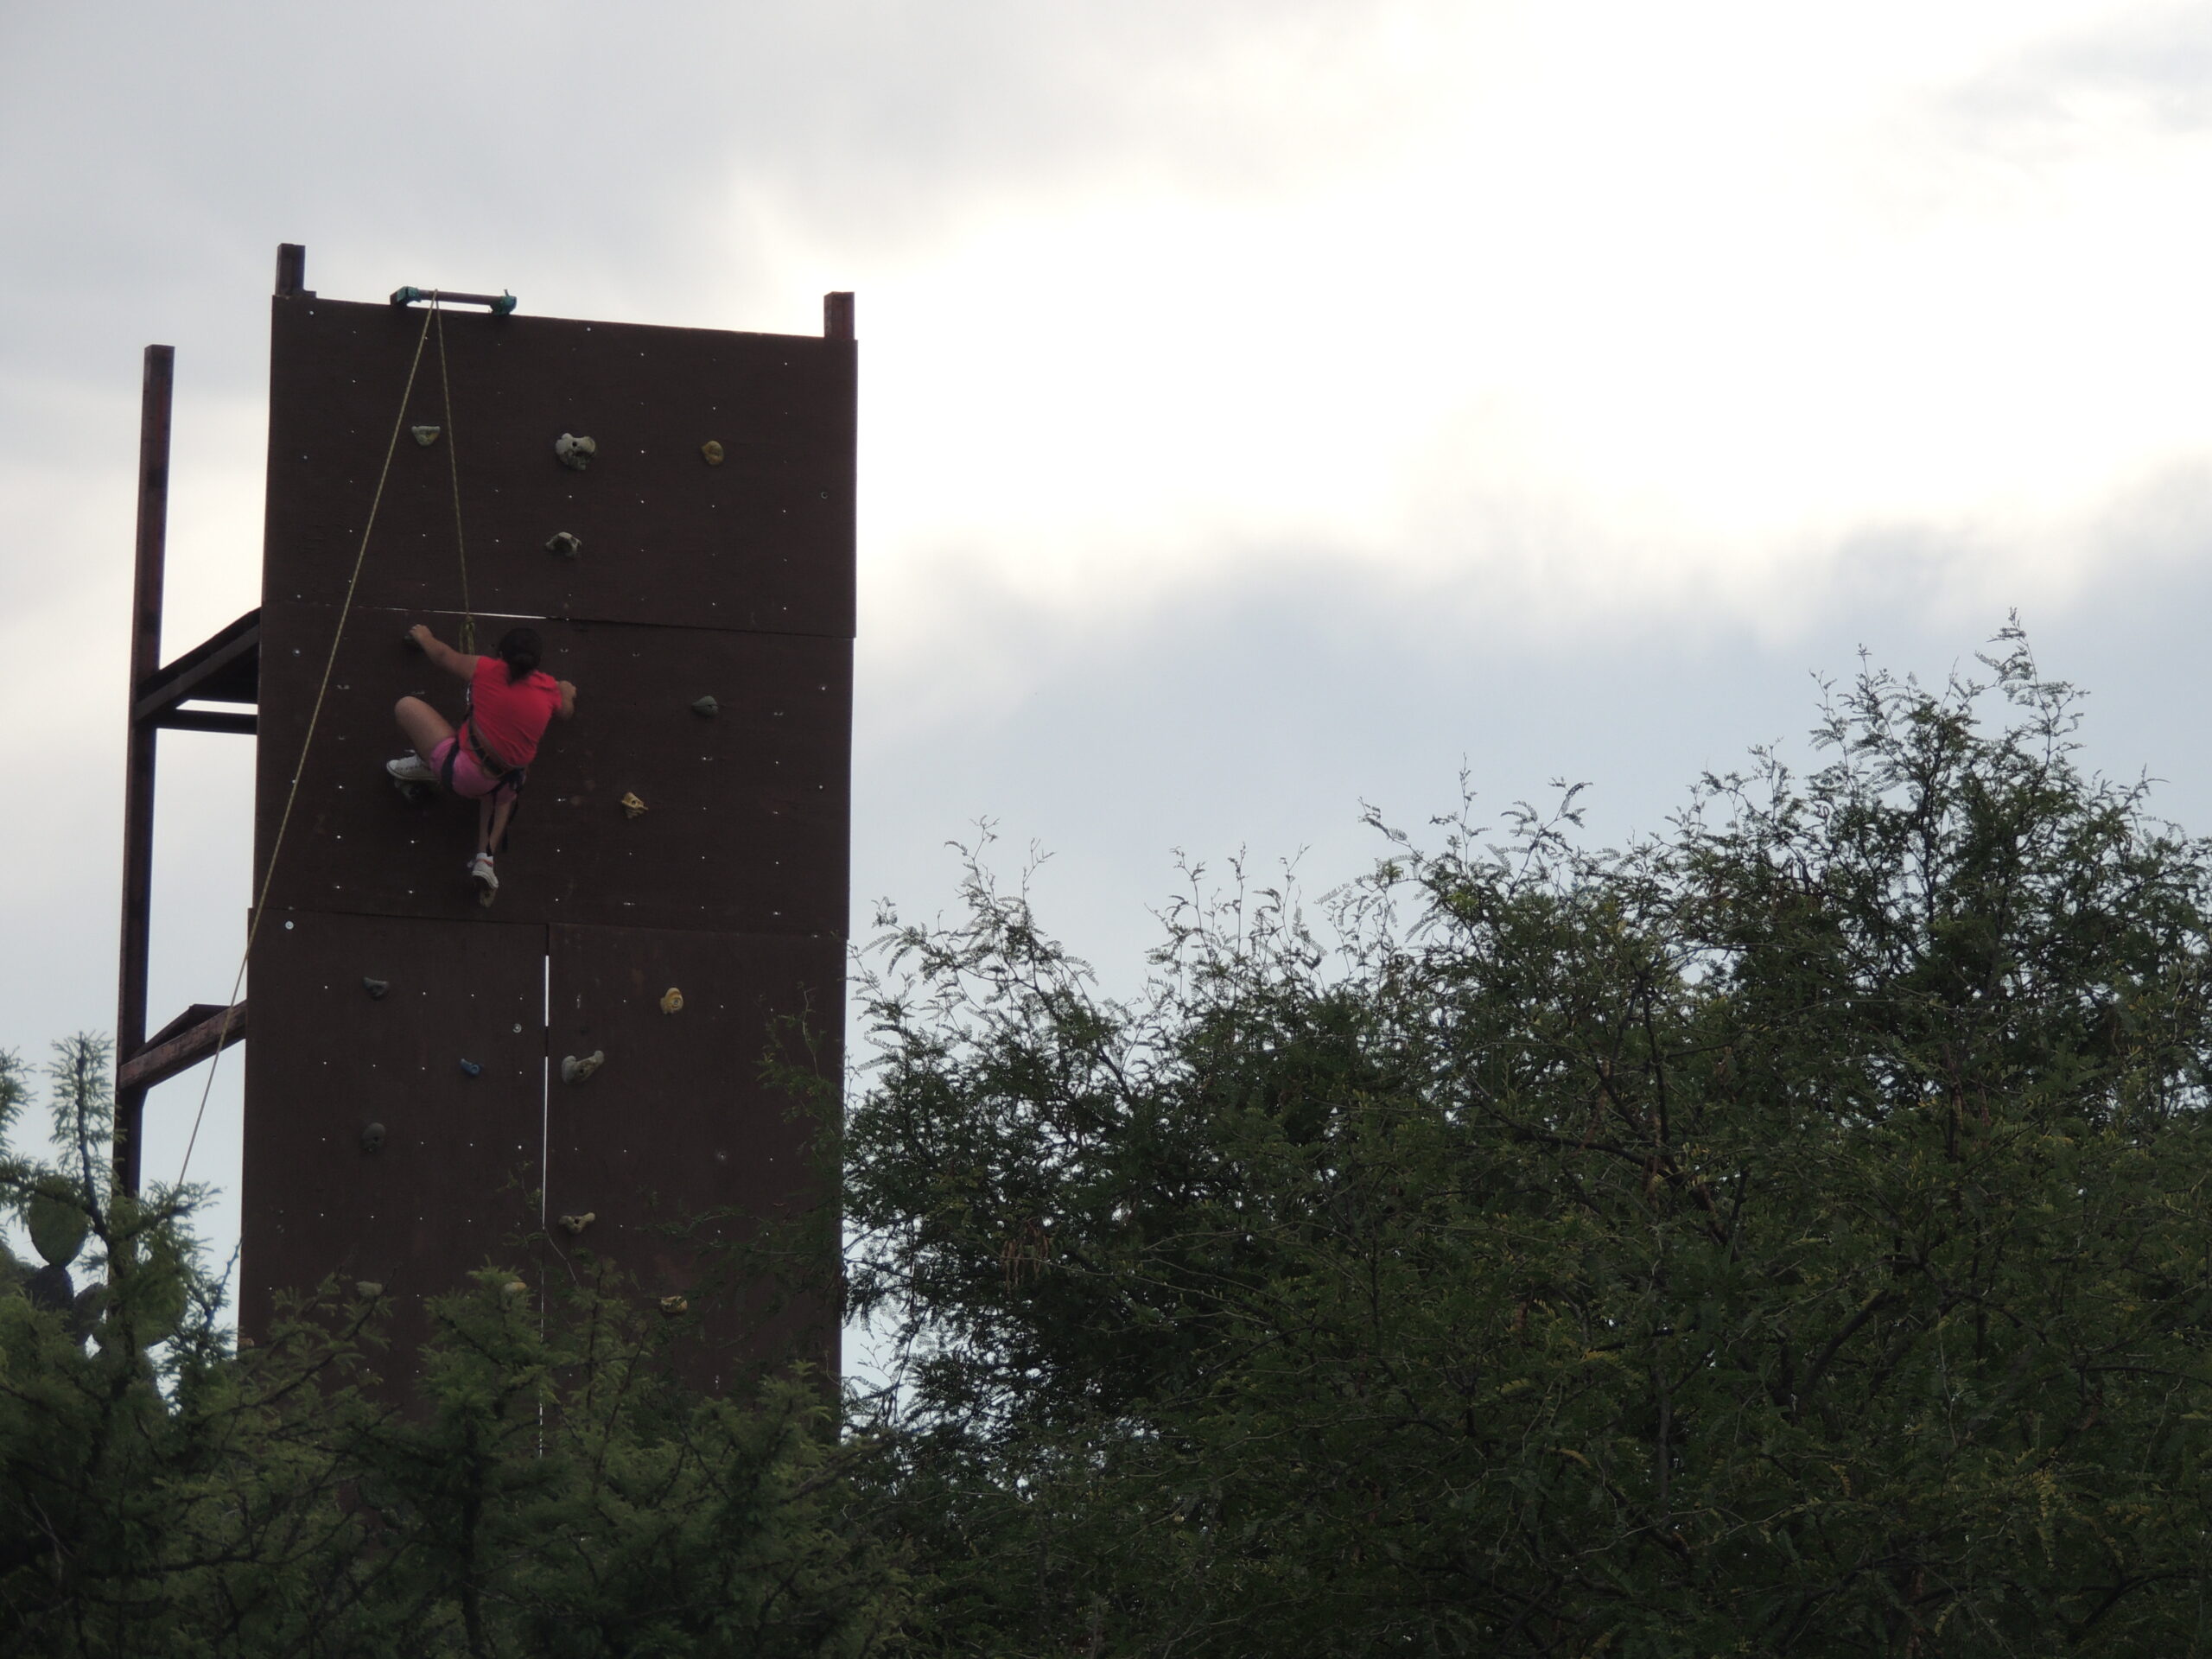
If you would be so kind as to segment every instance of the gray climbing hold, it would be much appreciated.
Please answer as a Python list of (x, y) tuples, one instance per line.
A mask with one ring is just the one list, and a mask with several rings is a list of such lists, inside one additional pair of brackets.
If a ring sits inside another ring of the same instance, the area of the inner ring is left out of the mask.
[(464, 1058), (460, 1060), (459, 1065), (463, 1074), (472, 1078), (480, 1076), (483, 1069), (480, 1065)]
[(369, 997), (373, 1000), (380, 1000), (387, 994), (390, 988), (388, 981), (372, 977), (365, 977), (362, 982), (363, 988)]
[(442, 429), (435, 425), (416, 425), (410, 428), (410, 435), (419, 446), (427, 448), (435, 442), (441, 434)]
[(383, 1296), (384, 1287), (381, 1282), (370, 1281), (356, 1281), (354, 1287), (357, 1295), (366, 1300), (376, 1300)]
[(581, 1058), (573, 1055), (563, 1058), (560, 1075), (564, 1084), (580, 1083), (590, 1077), (605, 1062), (605, 1052), (601, 1050)]
[(574, 559), (580, 555), (582, 544), (581, 539), (571, 532), (562, 531), (555, 534), (544, 544), (545, 550), (559, 556)]
[(596, 1220), (595, 1212), (588, 1211), (579, 1214), (564, 1215), (559, 1217), (559, 1226), (571, 1236), (579, 1236)]
[(386, 1137), (385, 1127), (379, 1122), (372, 1122), (365, 1125), (359, 1133), (359, 1144), (364, 1151), (372, 1154), (379, 1150)]
[(563, 466), (576, 471), (585, 470), (596, 452), (595, 441), (590, 437), (563, 433), (554, 445), (557, 456)]
[(701, 716), (711, 718), (718, 714), (720, 706), (716, 699), (709, 694), (695, 701), (690, 705), (692, 711)]

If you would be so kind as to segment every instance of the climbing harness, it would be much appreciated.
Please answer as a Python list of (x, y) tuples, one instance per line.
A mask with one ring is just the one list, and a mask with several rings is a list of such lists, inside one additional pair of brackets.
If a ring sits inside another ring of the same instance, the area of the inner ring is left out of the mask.
[[(470, 751), (485, 773), (494, 781), (491, 798), (496, 800), (502, 792), (518, 797), (526, 779), (527, 766), (505, 766), (496, 762), (474, 728), (473, 718), (465, 718), (459, 731), (466, 734)], [(440, 769), (440, 784), (449, 794), (454, 792), (454, 773), (461, 747), (457, 740), (447, 751)], [(495, 853), (503, 849), (505, 838), (503, 831), (499, 846), (491, 849)]]
[[(427, 299), (430, 305), (416, 346), (326, 660), (250, 923), (248, 937), (218, 1035), (217, 1046), (194, 1116), (177, 1179), (179, 1187), (185, 1180), (257, 936), (327, 693), (392, 462), (403, 432), (408, 430), (406, 416), (424, 351), (434, 331), (437, 334), (444, 421), (443, 435), (449, 458), (462, 602), (461, 650), (474, 651), (474, 620), (469, 603), (454, 424), (438, 291), (402, 289), (392, 296), (396, 308), (415, 299)], [(500, 315), (513, 308), (513, 298), (492, 308)], [(481, 296), (450, 296), (486, 302)], [(446, 767), (450, 785), (451, 757)]]

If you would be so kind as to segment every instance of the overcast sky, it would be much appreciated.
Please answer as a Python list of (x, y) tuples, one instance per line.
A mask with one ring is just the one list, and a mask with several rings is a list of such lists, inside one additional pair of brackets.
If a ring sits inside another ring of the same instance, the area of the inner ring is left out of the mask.
[[(305, 243), (311, 288), (372, 300), (400, 284), (513, 290), (533, 313), (813, 334), (825, 289), (856, 290), (862, 367), (855, 927), (880, 894), (918, 914), (946, 904), (957, 868), (944, 843), (988, 817), (1010, 854), (1044, 848), (1043, 911), (1116, 983), (1133, 979), (1180, 848), (1202, 859), (1297, 855), (1316, 890), (1363, 868), (1363, 799), (1411, 822), (1454, 800), (1459, 768), (1493, 807), (1577, 778), (1607, 839), (1660, 825), (1699, 771), (1808, 727), (1815, 674), (1876, 661), (1940, 677), (2019, 608), (2047, 671), (2090, 686), (2095, 760), (2161, 777), (2166, 811), (2212, 829), (2202, 645), (2212, 484), (2212, 8), (2117, 3), (1368, 3), (1342, 0), (575, 4), (57, 6), (0, 0), (0, 1044), (37, 1056), (54, 1034), (113, 1022), (124, 697), (140, 351), (174, 344), (178, 385), (166, 655), (257, 602), (270, 280), (277, 242)], [(244, 739), (164, 737), (152, 1019), (226, 995), (243, 936), (251, 761)], [(147, 1170), (173, 1174), (201, 1076), (156, 1091)], [(238, 1147), (233, 1055), (193, 1173), (234, 1185)]]

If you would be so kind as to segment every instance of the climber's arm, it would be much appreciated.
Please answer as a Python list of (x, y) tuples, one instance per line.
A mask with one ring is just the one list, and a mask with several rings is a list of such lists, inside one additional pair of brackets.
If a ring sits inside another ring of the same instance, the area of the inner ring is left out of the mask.
[(411, 636), (434, 664), (467, 683), (474, 680), (477, 658), (456, 651), (439, 641), (426, 625), (416, 624), (410, 630)]

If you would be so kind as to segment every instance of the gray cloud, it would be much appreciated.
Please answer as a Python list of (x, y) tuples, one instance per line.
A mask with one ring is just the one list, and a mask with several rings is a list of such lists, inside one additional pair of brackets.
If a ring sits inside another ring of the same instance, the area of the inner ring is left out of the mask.
[(1963, 126), (1987, 144), (2034, 153), (2054, 153), (2067, 149), (2086, 120), (2120, 109), (2147, 127), (2171, 133), (2195, 134), (2212, 125), (2212, 16), (2198, 5), (2158, 4), (2129, 9), (2088, 28), (2058, 33), (1991, 65), (1948, 91), (1943, 102)]

